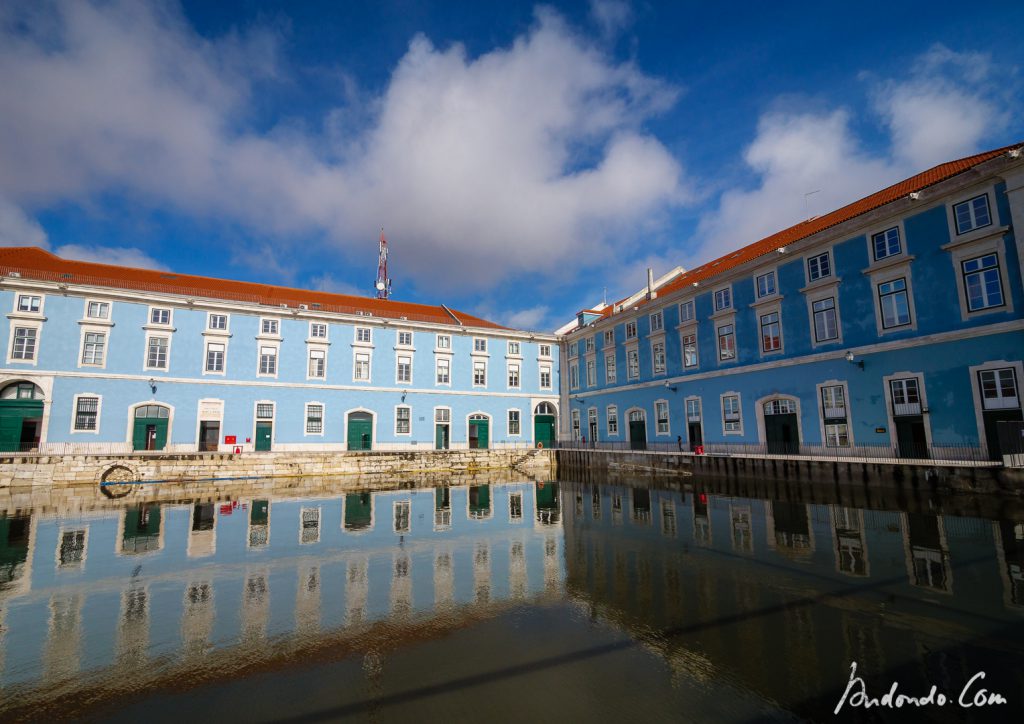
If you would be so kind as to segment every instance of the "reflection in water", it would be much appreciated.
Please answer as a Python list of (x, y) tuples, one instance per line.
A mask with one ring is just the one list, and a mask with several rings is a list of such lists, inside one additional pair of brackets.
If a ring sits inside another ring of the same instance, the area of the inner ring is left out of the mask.
[[(918, 692), (933, 683), (953, 690), (983, 667), (1006, 692), (1021, 690), (1024, 613), (1024, 522), (865, 509), (836, 504), (731, 497), (695, 490), (545, 482), (336, 493), (307, 498), (268, 495), (230, 502), (138, 503), (76, 515), (26, 511), (0, 518), (0, 712), (18, 716), (87, 715), (92, 702), (114, 711), (129, 693), (143, 703), (149, 691), (207, 679), (215, 686), (246, 685), (245, 667), (285, 668), (324, 647), (339, 647), (334, 659), (355, 663), (335, 685), (319, 687), (355, 707), (341, 711), (385, 718), (399, 692), (413, 707), (441, 694), (420, 692), (408, 671), (427, 670), (423, 691), (482, 698), (515, 709), (527, 680), (551, 693), (545, 711), (556, 717), (579, 701), (592, 701), (597, 716), (630, 717), (635, 692), (642, 692), (647, 719), (676, 718), (685, 700), (692, 718), (729, 718), (723, 699), (743, 721), (776, 715), (776, 706), (811, 719), (828, 716), (853, 660), (871, 675)], [(296, 690), (273, 714), (256, 711), (250, 718), (277, 718), (319, 708)], [(464, 660), (493, 673), (477, 682), (479, 672), (448, 673)], [(498, 646), (488, 620), (515, 637)], [(527, 662), (499, 675), (507, 659), (518, 654)], [(427, 668), (400, 663), (422, 650)], [(571, 682), (581, 696), (559, 695), (561, 681)], [(450, 719), (447, 707), (421, 717)], [(539, 637), (530, 645), (515, 643), (533, 632)], [(579, 630), (581, 609), (590, 627)]]

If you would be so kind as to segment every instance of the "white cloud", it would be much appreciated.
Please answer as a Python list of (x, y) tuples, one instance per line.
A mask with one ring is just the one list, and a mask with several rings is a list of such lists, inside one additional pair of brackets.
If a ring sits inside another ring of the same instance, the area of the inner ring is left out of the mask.
[(754, 187), (731, 188), (722, 193), (717, 207), (701, 217), (695, 246), (688, 256), (693, 266), (793, 225), (806, 218), (826, 213), (936, 164), (975, 152), (1006, 128), (1007, 114), (999, 108), (1006, 99), (994, 85), (988, 55), (953, 52), (942, 46), (935, 46), (917, 60), (907, 78), (880, 81), (862, 74), (872, 87), (873, 107), (892, 143), (888, 153), (869, 153), (853, 130), (854, 121), (876, 120), (872, 118), (855, 118), (850, 110), (767, 112), (760, 120), (754, 141), (744, 150), (743, 159), (756, 180)]
[[(325, 114), (323, 137), (281, 118), (281, 127), (262, 134), (248, 129), (249, 99), (259, 84), (282, 78), (274, 35), (266, 30), (207, 40), (189, 28), (176, 6), (124, 2), (7, 6), (0, 15), (0, 193), (26, 208), (69, 201), (85, 203), (105, 193), (124, 193), (155, 207), (239, 222), (276, 239), (275, 252), (286, 257), (290, 238), (320, 234), (342, 252), (376, 238), (375, 230), (384, 225), (406, 276), (472, 291), (517, 274), (555, 274), (571, 260), (586, 257), (598, 263), (628, 249), (635, 236), (618, 232), (688, 198), (680, 164), (640, 124), (674, 104), (677, 92), (627, 64), (618, 64), (579, 37), (552, 11), (539, 9), (535, 26), (508, 46), (471, 59), (460, 45), (439, 50), (423, 36), (414, 38), (381, 97), (368, 102), (378, 112), (366, 130), (345, 131), (345, 108)], [(323, 157), (324, 137), (339, 153), (339, 161)]]
[(46, 233), (36, 221), (28, 216), (17, 206), (0, 196), (0, 246), (36, 246), (47, 248), (48, 242)]
[(310, 278), (309, 288), (316, 291), (356, 296), (366, 297), (370, 295), (370, 291), (368, 288), (364, 289), (338, 279), (330, 273), (324, 273)]
[(55, 248), (52, 252), (63, 258), (96, 263), (167, 271), (167, 267), (154, 259), (140, 249), (129, 247), (109, 247), (90, 245), (68, 244)]
[(537, 305), (537, 306), (510, 311), (499, 318), (502, 324), (511, 328), (529, 330), (541, 330), (550, 325), (550, 307), (546, 305)]
[(590, 14), (591, 18), (601, 31), (604, 38), (610, 38), (629, 27), (633, 19), (633, 12), (629, 3), (622, 0), (590, 0)]

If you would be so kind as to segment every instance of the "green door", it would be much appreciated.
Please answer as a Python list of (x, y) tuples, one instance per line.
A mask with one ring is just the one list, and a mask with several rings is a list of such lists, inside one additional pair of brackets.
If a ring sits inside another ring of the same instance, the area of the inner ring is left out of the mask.
[(445, 449), (449, 449), (450, 440), (449, 435), (449, 424), (436, 424), (435, 429), (435, 448), (440, 450)]
[(372, 498), (370, 493), (366, 492), (350, 493), (345, 496), (344, 513), (344, 528), (348, 531), (366, 530), (372, 528), (373, 518)]
[(257, 421), (255, 435), (255, 451), (271, 451), (272, 430), (273, 423), (269, 421)]
[(766, 414), (764, 418), (767, 448), (768, 454), (798, 454), (799, 446), (797, 422), (797, 416), (794, 412), (784, 414)]
[(347, 430), (348, 450), (370, 450), (372, 447), (372, 418), (369, 413), (361, 412), (354, 412), (349, 414), (347, 425)]
[(472, 449), (487, 449), (489, 442), (489, 420), (484, 417), (476, 417), (469, 420), (469, 447)]
[(536, 415), (534, 419), (534, 435), (535, 445), (547, 448), (551, 447), (554, 439), (555, 419), (554, 415)]
[(161, 513), (160, 505), (141, 505), (126, 509), (124, 516), (124, 528), (122, 540), (122, 552), (129, 554), (142, 553), (159, 549), (160, 545)]
[(894, 417), (894, 425), (896, 432), (898, 458), (924, 459), (928, 457), (927, 441), (923, 418), (924, 417), (920, 415)]
[(138, 451), (147, 450), (163, 450), (166, 445), (168, 422), (167, 418), (151, 417), (136, 417), (134, 422), (133, 435), (133, 449)]
[(482, 485), (478, 486), (470, 486), (469, 491), (469, 514), (471, 518), (478, 519), (488, 517), (491, 511), (490, 490), (489, 485)]
[(634, 450), (645, 450), (647, 441), (646, 428), (645, 420), (629, 420), (630, 448)]
[[(30, 449), (32, 441), (38, 438), (36, 431), (43, 414), (43, 401), (32, 399), (1, 399), (0, 404), (0, 451), (7, 452), (17, 451), (24, 448), (23, 440)], [(30, 429), (26, 430), (26, 422)], [(22, 433), (31, 433), (26, 435)]]

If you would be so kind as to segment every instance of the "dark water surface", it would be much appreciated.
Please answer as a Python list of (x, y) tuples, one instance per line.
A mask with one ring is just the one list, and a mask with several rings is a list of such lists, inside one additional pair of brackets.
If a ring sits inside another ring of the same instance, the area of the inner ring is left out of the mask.
[[(1024, 709), (1024, 516), (1019, 503), (971, 499), (864, 500), (759, 488), (756, 494), (693, 485), (560, 481), (350, 492), (351, 481), (293, 492), (286, 488), (202, 496), (196, 486), (90, 505), (68, 498), (18, 506), (13, 497), (0, 515), (0, 720), (229, 721), (787, 721), (1021, 720)], [(833, 715), (849, 679), (855, 661), (870, 697), (882, 697), (896, 681), (899, 693), (924, 697), (933, 685), (950, 703), (896, 710), (847, 706)], [(965, 697), (970, 704), (981, 689), (1003, 695), (1008, 704), (962, 709), (957, 700), (972, 677), (983, 671)]]

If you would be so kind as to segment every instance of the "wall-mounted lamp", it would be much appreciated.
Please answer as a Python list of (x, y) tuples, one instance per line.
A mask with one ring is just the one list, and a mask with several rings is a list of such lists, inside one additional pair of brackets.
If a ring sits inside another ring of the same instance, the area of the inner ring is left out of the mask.
[(677, 387), (673, 385), (668, 381), (667, 380), (664, 384), (665, 388), (673, 392), (677, 392)]
[(786, 246), (782, 246), (777, 249), (778, 254), (785, 254), (787, 250)]
[(855, 354), (851, 351), (847, 351), (845, 354), (846, 361), (852, 364), (856, 364), (862, 371), (864, 368), (864, 360), (859, 360), (855, 361)]
[(407, 390), (403, 390), (402, 393), (401, 397), (401, 401), (403, 404), (406, 400), (406, 399), (408, 392)]
[(152, 394), (156, 395), (157, 385), (156, 381), (153, 377), (148, 380), (148, 383), (151, 389)]

